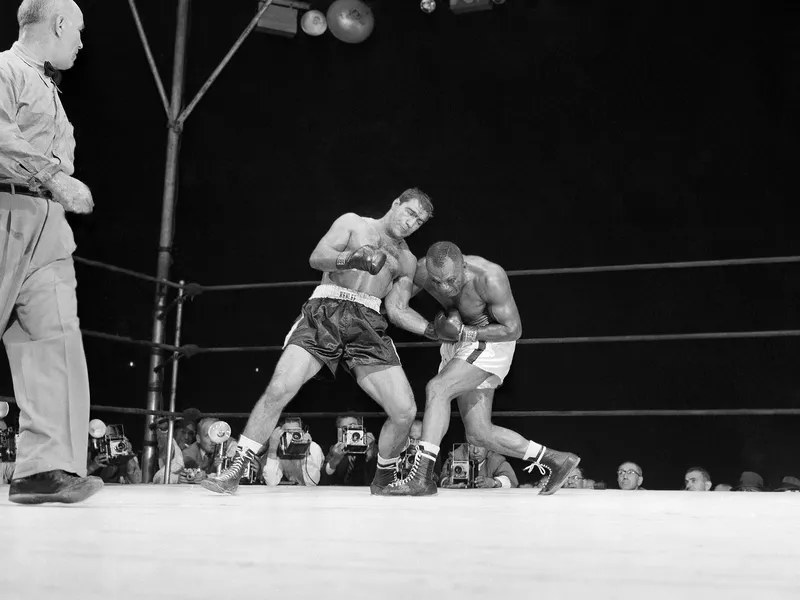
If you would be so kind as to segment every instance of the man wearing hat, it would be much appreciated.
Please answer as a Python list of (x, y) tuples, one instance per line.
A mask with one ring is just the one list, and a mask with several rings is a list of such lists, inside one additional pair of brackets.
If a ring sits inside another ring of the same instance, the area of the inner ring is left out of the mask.
[(780, 486), (773, 491), (777, 492), (800, 492), (800, 478), (792, 476), (785, 476), (782, 481)]
[(757, 473), (749, 471), (744, 471), (740, 476), (738, 485), (731, 491), (748, 492), (761, 492), (765, 491), (763, 478)]

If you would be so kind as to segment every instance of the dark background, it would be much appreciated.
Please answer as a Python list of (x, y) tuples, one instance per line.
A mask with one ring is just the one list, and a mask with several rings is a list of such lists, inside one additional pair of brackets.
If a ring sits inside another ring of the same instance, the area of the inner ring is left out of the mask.
[[(489, 12), (454, 16), (443, 1), (433, 15), (422, 14), (415, 0), (384, 0), (371, 4), (378, 24), (366, 43), (348, 46), (330, 36), (283, 38), (254, 31), (188, 120), (182, 145), (172, 278), (208, 284), (309, 280), (319, 276), (307, 266), (308, 254), (332, 221), (343, 212), (380, 215), (405, 188), (418, 185), (433, 197), (437, 216), (408, 241), (418, 256), (435, 240), (448, 239), (511, 270), (649, 262), (799, 255), (796, 224), (800, 58), (800, 7), (790, 2), (751, 3), (744, 12), (722, 2), (509, 1)], [(63, 101), (77, 132), (76, 176), (92, 186), (97, 206), (93, 216), (71, 218), (80, 256), (155, 274), (165, 158), (166, 120), (126, 2), (119, 0), (84, 0), (85, 48), (61, 85)], [(511, 374), (495, 399), (496, 410), (798, 407), (797, 339), (519, 346)], [(512, 281), (527, 337), (676, 333), (800, 328), (798, 265), (516, 277)], [(785, 474), (800, 474), (798, 418), (500, 418), (536, 441), (580, 453), (590, 476), (614, 483), (617, 464), (632, 459), (645, 469), (645, 488), (681, 487), (685, 468), (696, 463), (710, 468), (715, 482), (734, 482), (743, 469), (757, 469), (774, 487)], [(183, 342), (207, 347), (279, 344), (311, 288), (203, 294), (185, 308)], [(197, 356), (180, 364), (178, 407), (247, 412), (269, 380), (277, 352)], [(153, 285), (78, 264), (80, 314), (83, 328), (150, 339)], [(252, 17), (257, 3), (196, 0), (192, 9), (186, 81), (187, 104)], [(94, 404), (145, 407), (147, 380), (147, 349), (86, 338)], [(336, 384), (313, 381), (300, 392), (290, 411), (378, 410), (351, 380), (343, 375)], [(176, 2), (137, 3), (160, 71), (169, 91)], [(438, 367), (437, 349), (400, 350), (420, 408), (424, 408), (424, 385)], [(2, 0), (0, 41), (5, 49), (16, 39), (16, 0)], [(331, 420), (309, 420), (312, 433), (326, 447), (334, 437)], [(123, 422), (136, 444), (144, 420), (97, 413), (108, 422)], [(460, 420), (454, 418), (445, 445), (464, 440)], [(0, 368), (0, 395), (13, 393), (5, 361)], [(430, 317), (436, 307), (424, 298), (415, 306)], [(415, 338), (393, 330), (398, 342)]]

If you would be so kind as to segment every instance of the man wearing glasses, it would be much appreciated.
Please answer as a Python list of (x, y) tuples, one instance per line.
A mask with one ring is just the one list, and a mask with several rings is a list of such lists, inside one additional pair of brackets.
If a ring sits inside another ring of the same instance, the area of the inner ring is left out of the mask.
[(624, 462), (618, 467), (617, 471), (618, 485), (621, 490), (634, 490), (645, 489), (641, 487), (643, 481), (643, 471), (636, 463), (630, 462)]
[(570, 473), (563, 487), (570, 489), (595, 489), (595, 481), (585, 477), (582, 467), (576, 466)]

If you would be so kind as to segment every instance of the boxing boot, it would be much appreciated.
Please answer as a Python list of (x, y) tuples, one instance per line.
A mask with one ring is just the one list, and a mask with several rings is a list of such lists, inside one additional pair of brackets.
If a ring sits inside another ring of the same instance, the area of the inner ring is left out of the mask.
[(534, 468), (538, 468), (541, 474), (548, 476), (539, 493), (541, 495), (550, 495), (554, 493), (564, 485), (570, 473), (580, 462), (580, 458), (572, 453), (562, 452), (543, 447), (535, 459), (527, 468), (523, 469), (528, 472), (532, 472)]
[(199, 483), (204, 488), (217, 493), (234, 494), (237, 490), (241, 479), (246, 472), (250, 463), (256, 460), (256, 456), (252, 450), (237, 446), (236, 453), (230, 466), (222, 471), (219, 475), (213, 474), (209, 475)]
[(414, 463), (407, 477), (393, 482), (387, 485), (383, 489), (372, 493), (385, 496), (429, 496), (437, 494), (437, 486), (434, 480), (434, 468), (437, 456), (421, 448), (415, 455)]

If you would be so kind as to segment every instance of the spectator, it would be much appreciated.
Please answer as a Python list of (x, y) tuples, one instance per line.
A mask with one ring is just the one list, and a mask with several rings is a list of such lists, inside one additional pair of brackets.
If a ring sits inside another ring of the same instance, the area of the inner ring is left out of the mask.
[(765, 491), (763, 478), (757, 473), (749, 471), (744, 471), (740, 476), (738, 484), (732, 491), (739, 492), (761, 492)]
[(409, 433), (409, 439), (415, 442), (419, 441), (422, 437), (423, 423), (422, 421), (417, 419), (413, 421)]
[(192, 421), (182, 419), (178, 419), (174, 422), (173, 435), (174, 439), (178, 446), (181, 452), (191, 445), (195, 443), (197, 432), (197, 425)]
[[(397, 465), (397, 479), (403, 479), (408, 475), (413, 465), (415, 456), (418, 449), (418, 444), (422, 435), (422, 420), (415, 420), (412, 424), (409, 434), (409, 438), (406, 447), (401, 453)], [(436, 476), (436, 480), (438, 480), (438, 475), (441, 471), (441, 460), (442, 456), (440, 453), (434, 466), (434, 472)]]
[(780, 486), (773, 491), (777, 492), (800, 492), (800, 478), (795, 477), (791, 476), (785, 476), (782, 481)]
[(483, 447), (472, 444), (461, 444), (453, 453), (444, 465), (440, 479), (440, 486), (444, 488), (467, 488), (467, 483), (453, 483), (453, 461), (460, 461), (469, 460), (477, 465), (474, 481), (474, 488), (507, 488), (518, 487), (518, 481), (513, 469), (507, 461), (504, 456), (490, 451)]
[(595, 481), (591, 479), (585, 478), (583, 468), (580, 466), (576, 466), (570, 473), (563, 487), (565, 488), (578, 489), (594, 489)]
[(13, 477), (14, 472), (15, 464), (14, 462), (0, 462), (0, 484), (10, 484)]
[(367, 452), (360, 454), (346, 454), (344, 446), (344, 433), (346, 429), (360, 426), (357, 417), (347, 416), (339, 416), (336, 421), (337, 437), (337, 442), (330, 447), (323, 464), (321, 474), (320, 485), (366, 486), (373, 480), (377, 464), (377, 447), (374, 436), (370, 433), (366, 433), (367, 443)]
[(619, 489), (628, 491), (644, 489), (642, 486), (643, 480), (643, 471), (636, 463), (630, 462), (624, 462), (618, 467), (617, 474)]
[[(165, 417), (160, 417), (155, 424), (155, 429), (157, 441), (158, 453), (158, 462), (159, 470), (154, 474), (153, 483), (158, 484), (163, 483), (164, 479), (164, 472), (166, 464), (169, 420)], [(173, 425), (173, 432), (172, 459), (170, 465), (170, 483), (178, 483), (181, 474), (185, 469), (182, 451), (175, 440), (175, 429)]]
[[(282, 482), (298, 485), (317, 486), (320, 480), (320, 472), (324, 457), (321, 447), (312, 440), (310, 433), (304, 431), (300, 422), (288, 420), (274, 430), (269, 440), (265, 463), (262, 472), (262, 477), (266, 485), (275, 486)], [(282, 436), (287, 432), (300, 435), (300, 444), (310, 443), (302, 458), (280, 457), (280, 444)]]
[(712, 484), (711, 476), (707, 470), (701, 467), (692, 467), (687, 470), (684, 479), (684, 491), (706, 492), (711, 490)]
[(714, 491), (717, 492), (724, 492), (731, 491), (733, 487), (729, 484), (725, 483), (720, 483), (715, 486)]
[[(209, 435), (209, 430), (212, 425), (220, 420), (212, 417), (207, 417), (200, 420), (197, 426), (197, 440), (182, 451), (184, 468), (179, 474), (178, 483), (196, 484), (203, 480), (208, 474), (217, 470), (222, 461), (219, 451), (219, 445), (214, 442)], [(225, 445), (223, 455), (231, 456), (236, 452), (236, 441), (230, 440)]]
[[(135, 455), (131, 456), (125, 463), (119, 464), (109, 464), (109, 458), (104, 452), (100, 452), (91, 457), (91, 449), (88, 456), (87, 474), (99, 477), (106, 483), (137, 484), (142, 483), (142, 474), (138, 459)], [(124, 440), (128, 447), (133, 448), (130, 442), (126, 436)]]
[[(173, 444), (172, 449), (172, 459), (170, 465), (170, 483), (179, 483), (181, 473), (185, 470), (183, 455), (177, 446), (177, 444)], [(154, 474), (153, 483), (158, 484), (163, 483), (164, 479), (164, 474), (166, 466), (166, 462), (162, 457), (161, 452), (158, 460), (159, 470)], [(166, 456), (166, 445), (163, 450), (163, 456)]]
[(8, 437), (11, 433), (3, 419), (0, 419), (0, 432), (0, 438), (4, 443), (0, 444), (0, 472), (0, 484), (9, 484), (13, 476), (15, 465), (13, 461), (13, 454), (5, 447), (6, 443), (13, 443), (13, 440), (8, 440)]

